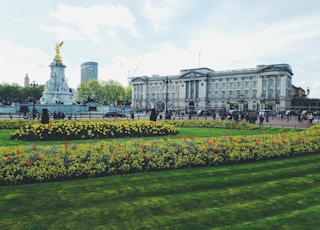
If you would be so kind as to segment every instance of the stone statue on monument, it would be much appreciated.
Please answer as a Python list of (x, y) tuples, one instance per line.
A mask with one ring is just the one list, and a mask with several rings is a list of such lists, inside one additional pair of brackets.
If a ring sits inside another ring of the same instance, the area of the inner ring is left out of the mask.
[(56, 53), (53, 60), (49, 66), (51, 70), (50, 75), (50, 80), (46, 81), (43, 94), (40, 100), (40, 104), (51, 105), (71, 105), (75, 103), (75, 99), (74, 94), (68, 86), (65, 76), (65, 70), (66, 66), (62, 63), (62, 59), (60, 55), (60, 50), (63, 44), (63, 41), (55, 43), (55, 49)]
[(57, 42), (55, 46), (56, 53), (55, 58), (56, 61), (60, 63), (62, 63), (62, 57), (60, 55), (60, 48), (62, 47), (63, 43), (63, 41), (59, 42)]

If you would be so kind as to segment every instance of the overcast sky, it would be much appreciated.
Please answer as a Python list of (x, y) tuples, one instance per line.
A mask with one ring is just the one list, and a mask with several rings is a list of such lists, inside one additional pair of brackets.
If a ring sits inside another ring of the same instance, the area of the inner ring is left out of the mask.
[(249, 68), (253, 68), (261, 64), (289, 64), (293, 71), (293, 84), (306, 90), (310, 87), (310, 97), (320, 97), (320, 0), (314, 0), (198, 0), (60, 0), (0, 0), (0, 51), (1, 83), (16, 83), (23, 86), (24, 74), (28, 73), (30, 80), (43, 85), (50, 77), (50, 66), (55, 54), (55, 44), (60, 41), (65, 41), (60, 51), (64, 63), (67, 67), (65, 73), (70, 87), (76, 88), (80, 83), (80, 64), (87, 61), (97, 61), (99, 66), (99, 80), (107, 81), (113, 78), (124, 86), (128, 86), (128, 77), (132, 76), (171, 75), (178, 74), (181, 69), (207, 67), (217, 71)]

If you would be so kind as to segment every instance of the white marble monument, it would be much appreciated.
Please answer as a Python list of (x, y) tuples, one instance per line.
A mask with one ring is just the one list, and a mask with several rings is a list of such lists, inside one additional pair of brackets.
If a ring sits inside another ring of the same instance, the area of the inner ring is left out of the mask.
[(62, 59), (60, 55), (60, 49), (63, 45), (63, 41), (58, 43), (57, 43), (55, 47), (56, 53), (52, 63), (50, 65), (51, 70), (50, 79), (46, 82), (44, 90), (43, 95), (40, 100), (40, 104), (45, 104), (52, 105), (59, 104), (70, 105), (75, 103), (75, 99), (73, 89), (69, 88), (65, 76), (65, 69), (66, 65), (63, 64)]

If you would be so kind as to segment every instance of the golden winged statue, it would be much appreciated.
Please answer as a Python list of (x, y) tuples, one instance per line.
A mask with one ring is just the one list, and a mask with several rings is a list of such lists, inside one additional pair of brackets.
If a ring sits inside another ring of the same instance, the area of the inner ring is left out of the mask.
[(55, 56), (55, 60), (60, 63), (62, 63), (62, 57), (60, 55), (60, 49), (62, 46), (63, 45), (63, 41), (59, 42), (58, 41), (55, 45), (56, 54)]

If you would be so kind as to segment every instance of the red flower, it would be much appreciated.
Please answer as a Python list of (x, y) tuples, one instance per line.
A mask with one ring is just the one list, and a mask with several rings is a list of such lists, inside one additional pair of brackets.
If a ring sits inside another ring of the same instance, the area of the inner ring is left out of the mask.
[(34, 149), (36, 149), (36, 145), (35, 144), (31, 147)]
[(8, 155), (7, 160), (8, 162), (12, 162), (12, 158), (9, 156)]
[(256, 145), (260, 144), (259, 143), (257, 139), (256, 141)]
[(128, 154), (125, 154), (125, 158), (128, 160), (129, 157)]
[(42, 158), (41, 157), (39, 154), (36, 156), (36, 160), (37, 158), (38, 160)]
[(67, 149), (69, 147), (70, 143), (71, 142), (66, 142), (64, 145), (65, 149)]
[(18, 156), (20, 153), (20, 149), (16, 149), (16, 152)]
[(32, 163), (28, 160), (26, 163), (27, 166), (30, 166), (31, 164)]

